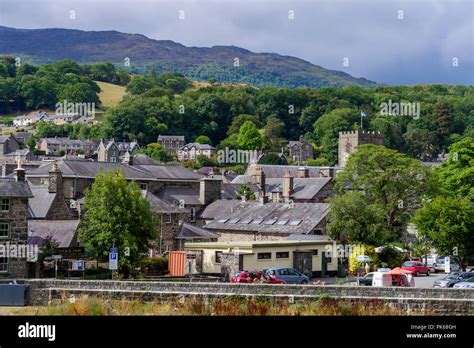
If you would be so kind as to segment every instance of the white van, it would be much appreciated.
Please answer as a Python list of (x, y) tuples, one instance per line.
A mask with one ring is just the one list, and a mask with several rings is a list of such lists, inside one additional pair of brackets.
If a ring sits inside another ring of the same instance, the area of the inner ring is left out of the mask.
[(373, 273), (372, 286), (392, 287), (392, 275), (388, 274), (384, 272), (375, 272)]

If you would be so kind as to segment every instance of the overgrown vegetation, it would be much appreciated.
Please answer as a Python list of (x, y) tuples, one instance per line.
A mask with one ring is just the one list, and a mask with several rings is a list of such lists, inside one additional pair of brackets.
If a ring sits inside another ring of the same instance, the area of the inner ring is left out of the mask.
[[(383, 300), (374, 300), (362, 303), (351, 303), (345, 300), (322, 296), (319, 300), (291, 303), (287, 301), (276, 301), (263, 296), (249, 298), (238, 296), (211, 299), (187, 298), (183, 301), (178, 299), (159, 302), (155, 301), (144, 302), (137, 300), (106, 300), (92, 297), (75, 299), (75, 303), (71, 303), (65, 294), (62, 303), (41, 307), (28, 307), (16, 310), (13, 314), (18, 315), (40, 315), (89, 316), (94, 315), (98, 316), (125, 315), (195, 315), (202, 316), (206, 315), (225, 316), (298, 316), (306, 315), (329, 316), (406, 315), (408, 312), (389, 307)], [(429, 315), (429, 310), (418, 314)]]

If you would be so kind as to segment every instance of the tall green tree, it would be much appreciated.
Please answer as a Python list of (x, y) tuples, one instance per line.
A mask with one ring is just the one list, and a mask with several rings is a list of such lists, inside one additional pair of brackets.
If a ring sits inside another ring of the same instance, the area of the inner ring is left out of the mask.
[(438, 167), (435, 171), (439, 179), (440, 186), (444, 188), (446, 195), (455, 195), (463, 197), (474, 197), (474, 138), (470, 137), (467, 137), (457, 142), (452, 144), (449, 148), (448, 160)]
[[(85, 191), (85, 217), (79, 229), (79, 238), (88, 250), (98, 255), (99, 259), (106, 260), (110, 249), (113, 244), (119, 249), (119, 267), (121, 272), (128, 274), (133, 267), (139, 266), (156, 237), (154, 212), (146, 199), (142, 194), (138, 184), (126, 180), (122, 172), (106, 171), (98, 174), (91, 188)], [(129, 250), (129, 256), (124, 255)]]
[(237, 139), (237, 144), (241, 149), (248, 150), (257, 150), (261, 148), (263, 144), (263, 139), (254, 123), (250, 121), (246, 121), (240, 128), (239, 133)]
[[(403, 237), (407, 225), (414, 213), (421, 205), (422, 199), (431, 196), (435, 191), (431, 172), (420, 162), (396, 151), (378, 145), (369, 144), (359, 146), (356, 151), (350, 157), (343, 171), (337, 175), (335, 189), (344, 196), (348, 192), (358, 192), (362, 193), (366, 202), (366, 208), (373, 212), (379, 212), (379, 218), (374, 220), (379, 222), (383, 220), (383, 224), (375, 231), (380, 231), (386, 237), (386, 241), (398, 240)], [(350, 197), (352, 202), (358, 197)], [(352, 222), (346, 221), (346, 225)], [(341, 214), (340, 218), (345, 219)]]
[(419, 233), (423, 236), (428, 237), (431, 242), (438, 252), (444, 255), (452, 255), (457, 258), (464, 270), (468, 260), (474, 256), (474, 238), (473, 234), (474, 228), (474, 206), (469, 198), (444, 197), (440, 196), (429, 202), (422, 208), (417, 211), (413, 221)]

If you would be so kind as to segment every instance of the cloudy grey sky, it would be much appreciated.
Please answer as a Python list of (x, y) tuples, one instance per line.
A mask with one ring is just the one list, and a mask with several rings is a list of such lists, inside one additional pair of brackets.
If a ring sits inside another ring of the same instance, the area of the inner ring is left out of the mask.
[[(19, 0), (0, 0), (0, 25), (19, 28), (49, 28), (56, 27), (89, 30), (114, 30), (130, 33), (139, 33), (155, 39), (168, 39), (190, 46), (236, 45), (256, 52), (271, 52), (299, 57), (326, 68), (344, 71), (354, 76), (389, 84), (437, 83), (474, 84), (474, 0), (468, 0), (240, 0)], [(69, 19), (70, 10), (75, 10), (76, 19)], [(343, 66), (344, 57), (349, 58), (349, 66)], [(179, 10), (184, 10), (184, 19), (179, 18)], [(289, 11), (293, 11), (295, 18), (289, 19)], [(453, 58), (457, 58), (458, 66), (453, 66)]]

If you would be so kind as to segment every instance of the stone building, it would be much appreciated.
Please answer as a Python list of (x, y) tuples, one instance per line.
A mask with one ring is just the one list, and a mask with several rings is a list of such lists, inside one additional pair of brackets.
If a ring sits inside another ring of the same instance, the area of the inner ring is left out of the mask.
[(176, 155), (178, 150), (179, 149), (185, 145), (185, 138), (184, 136), (172, 135), (159, 135), (157, 139), (157, 141), (167, 152), (171, 154)]
[(16, 245), (18, 254), (9, 258), (9, 252), (10, 248), (3, 249), (4, 253), (0, 259), (0, 275), (2, 276), (23, 278), (28, 276), (28, 268), (27, 255), (20, 252), (20, 250), (26, 251), (26, 248), (20, 249), (27, 246), (28, 232), (28, 200), (32, 197), (32, 193), (25, 179), (25, 170), (19, 166), (14, 172), (14, 178), (0, 178), (0, 243), (3, 247), (6, 245)]
[(6, 159), (11, 155), (15, 155), (16, 151), (20, 150), (21, 148), (19, 143), (13, 135), (0, 135), (0, 159)]
[(47, 155), (59, 155), (62, 151), (66, 154), (83, 154), (88, 157), (94, 154), (97, 148), (97, 142), (90, 140), (79, 140), (66, 138), (56, 137), (54, 138), (44, 138), (40, 139), (38, 147), (39, 150), (44, 152)]
[(105, 142), (101, 140), (100, 144), (97, 148), (97, 158), (99, 162), (105, 162), (120, 163), (124, 157), (126, 153), (132, 154), (133, 151), (140, 149), (139, 145), (136, 141), (130, 142), (116, 142), (113, 138), (111, 141)]
[(312, 146), (309, 142), (305, 140), (303, 136), (300, 136), (300, 139), (297, 141), (289, 141), (289, 144), (287, 145), (289, 152), (289, 158), (294, 161), (300, 164), (302, 162), (312, 159), (314, 155)]
[(237, 241), (278, 240), (286, 239), (291, 235), (295, 234), (300, 235), (326, 235), (327, 227), (326, 217), (329, 211), (329, 204), (323, 203), (296, 203), (292, 205), (281, 203), (263, 203), (255, 201), (237, 202), (230, 200), (220, 200), (211, 204), (204, 210), (202, 214), (209, 222), (202, 227), (206, 229), (218, 234), (219, 235), (218, 242)]
[(200, 156), (204, 156), (210, 158), (215, 154), (216, 148), (208, 144), (190, 143), (178, 149), (177, 153), (178, 161), (192, 161), (196, 160)]
[(52, 167), (49, 172), (48, 181), (48, 185), (30, 185), (33, 196), (29, 202), (29, 215), (31, 219), (61, 220), (78, 219), (78, 214), (77, 210), (73, 210), (66, 201), (63, 192), (63, 182), (62, 173), (56, 161)]
[(338, 151), (338, 163), (339, 167), (344, 167), (346, 164), (350, 155), (354, 152), (359, 145), (368, 144), (384, 145), (384, 136), (381, 132), (358, 130), (355, 131), (339, 132)]

